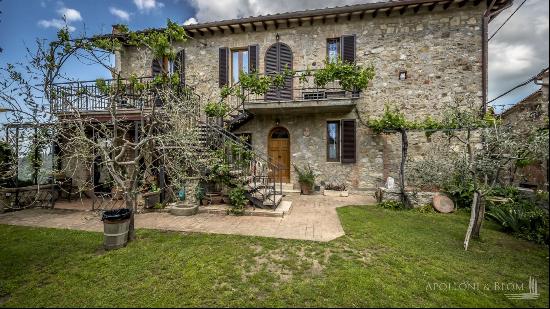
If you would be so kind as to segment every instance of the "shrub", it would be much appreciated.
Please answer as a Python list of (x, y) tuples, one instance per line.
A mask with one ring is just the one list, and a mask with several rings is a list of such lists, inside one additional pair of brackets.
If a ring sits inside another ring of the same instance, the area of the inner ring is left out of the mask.
[(384, 201), (378, 204), (378, 206), (385, 209), (396, 210), (402, 210), (406, 209), (405, 205), (400, 201), (392, 200), (387, 200), (389, 201)]
[(519, 201), (514, 201), (499, 205), (494, 205), (487, 213), (487, 218), (499, 224), (505, 232), (510, 233), (518, 237), (539, 243), (549, 243), (549, 229), (548, 212), (525, 200), (521, 200)]
[(299, 183), (304, 184), (311, 186), (313, 186), (315, 182), (315, 174), (313, 170), (309, 164), (307, 166), (302, 169), (298, 168), (295, 164), (294, 167), (298, 175), (298, 177)]
[(234, 188), (229, 191), (229, 200), (232, 207), (229, 211), (229, 212), (237, 215), (241, 215), (244, 214), (245, 208), (245, 207), (248, 203), (248, 200), (245, 194), (245, 189), (241, 186), (239, 186)]

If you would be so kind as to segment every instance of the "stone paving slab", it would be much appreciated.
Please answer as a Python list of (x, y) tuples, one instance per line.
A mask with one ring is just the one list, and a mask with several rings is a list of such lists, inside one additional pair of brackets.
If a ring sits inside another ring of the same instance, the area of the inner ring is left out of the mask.
[[(295, 196), (285, 197), (286, 200), (292, 200), (292, 211), (283, 217), (225, 216), (217, 214), (201, 213), (194, 216), (184, 217), (177, 217), (167, 213), (146, 213), (136, 215), (136, 228), (190, 232), (198, 232), (222, 234), (229, 234), (318, 241), (329, 241), (345, 235), (335, 208), (349, 205), (359, 205), (374, 204), (374, 200), (371, 196), (354, 195), (347, 197), (330, 197), (318, 195), (310, 196)], [(0, 214), (0, 224), (69, 229), (102, 232), (103, 226), (98, 213), (60, 209), (29, 209), (20, 211)]]

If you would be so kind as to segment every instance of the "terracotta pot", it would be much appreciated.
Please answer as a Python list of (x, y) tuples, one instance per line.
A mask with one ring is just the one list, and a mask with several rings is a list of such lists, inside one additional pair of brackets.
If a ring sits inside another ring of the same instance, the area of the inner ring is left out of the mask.
[(304, 183), (300, 183), (301, 193), (301, 194), (305, 195), (309, 195), (311, 194), (313, 190), (312, 188), (313, 186), (309, 184)]

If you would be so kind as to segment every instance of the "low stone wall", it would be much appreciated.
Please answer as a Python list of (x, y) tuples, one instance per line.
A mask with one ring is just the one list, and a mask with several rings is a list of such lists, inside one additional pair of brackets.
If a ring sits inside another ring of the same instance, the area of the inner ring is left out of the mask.
[[(432, 205), (433, 197), (438, 192), (419, 192), (409, 191), (407, 193), (410, 199), (411, 203), (413, 207), (420, 207), (428, 204)], [(400, 189), (396, 188), (397, 189), (390, 189), (379, 187), (375, 194), (376, 199), (378, 203), (386, 201), (401, 201), (401, 194)]]

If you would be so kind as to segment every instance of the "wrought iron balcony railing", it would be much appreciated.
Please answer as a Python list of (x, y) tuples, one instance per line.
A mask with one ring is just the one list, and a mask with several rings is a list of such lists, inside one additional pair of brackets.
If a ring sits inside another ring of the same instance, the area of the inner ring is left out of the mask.
[(95, 112), (118, 110), (144, 109), (162, 105), (162, 101), (156, 90), (152, 77), (142, 77), (133, 79), (116, 79), (59, 83), (52, 86), (52, 90), (50, 94), (51, 108), (53, 113)]

